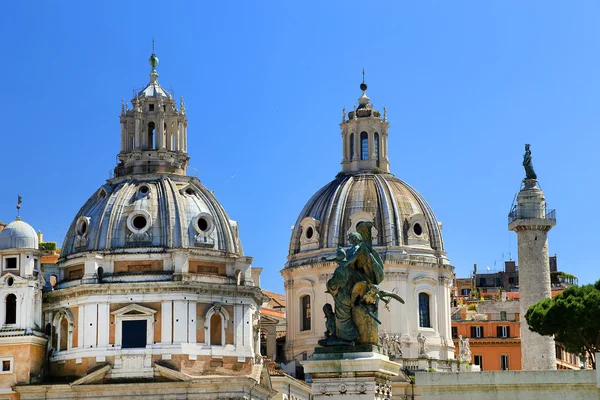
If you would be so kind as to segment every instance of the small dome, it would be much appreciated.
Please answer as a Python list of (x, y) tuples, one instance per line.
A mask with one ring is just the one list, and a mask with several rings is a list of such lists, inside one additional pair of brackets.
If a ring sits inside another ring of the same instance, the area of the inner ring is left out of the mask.
[(6, 225), (0, 233), (0, 250), (18, 248), (38, 249), (39, 247), (38, 237), (35, 230), (28, 224), (20, 220), (16, 220)]
[(300, 214), (294, 227), (289, 250), (290, 256), (307, 251), (323, 249), (334, 249), (340, 246), (348, 246), (347, 234), (353, 230), (360, 221), (370, 220), (373, 224), (373, 245), (378, 246), (386, 246), (388, 251), (395, 247), (399, 250), (415, 250), (420, 253), (440, 254), (444, 253), (444, 248), (440, 225), (427, 202), (415, 189), (391, 174), (375, 174), (370, 172), (344, 176), (334, 180), (319, 190), (308, 202)]
[(151, 82), (143, 89), (137, 94), (139, 98), (156, 98), (161, 97), (169, 99), (173, 98), (171, 94), (163, 88), (156, 82)]
[(96, 192), (78, 212), (69, 229), (62, 247), (61, 257), (89, 251), (124, 252), (131, 248), (154, 248), (148, 251), (163, 251), (167, 249), (194, 248), (205, 251), (215, 250), (222, 254), (243, 255), (236, 222), (231, 220), (211, 192), (202, 185), (198, 179), (186, 176), (130, 176), (110, 181)]

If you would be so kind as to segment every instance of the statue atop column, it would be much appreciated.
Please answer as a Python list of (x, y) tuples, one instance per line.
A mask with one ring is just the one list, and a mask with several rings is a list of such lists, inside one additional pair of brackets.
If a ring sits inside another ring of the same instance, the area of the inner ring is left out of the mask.
[(344, 252), (339, 249), (336, 258), (339, 264), (332, 277), (327, 283), (327, 292), (333, 296), (335, 305), (334, 313), (330, 304), (325, 304), (324, 309), (327, 320), (327, 329), (326, 338), (319, 341), (320, 346), (354, 345), (359, 344), (370, 344), (377, 345), (379, 341), (378, 326), (381, 322), (378, 318), (378, 304), (380, 299), (387, 305), (392, 297), (404, 304), (404, 300), (395, 294), (379, 289), (378, 285), (384, 280), (383, 262), (377, 252), (372, 246), (372, 222), (360, 222), (357, 226), (357, 232), (349, 233), (349, 241), (352, 246)]
[(523, 165), (525, 169), (526, 175), (526, 179), (533, 179), (533, 180), (537, 179), (537, 176), (534, 170), (532, 162), (532, 156), (530, 148), (530, 144), (525, 144), (525, 152), (523, 161)]

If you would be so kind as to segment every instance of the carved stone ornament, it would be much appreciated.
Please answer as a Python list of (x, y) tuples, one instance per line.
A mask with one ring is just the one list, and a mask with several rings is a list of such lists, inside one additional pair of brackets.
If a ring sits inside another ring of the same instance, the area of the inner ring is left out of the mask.
[(357, 388), (358, 392), (362, 394), (367, 392), (367, 386), (366, 384), (361, 382), (362, 383), (358, 383)]
[(340, 384), (338, 388), (339, 392), (343, 394), (347, 392), (347, 386), (344, 384)]
[(323, 394), (327, 393), (328, 389), (328, 386), (325, 384), (320, 384), (318, 387), (318, 391)]

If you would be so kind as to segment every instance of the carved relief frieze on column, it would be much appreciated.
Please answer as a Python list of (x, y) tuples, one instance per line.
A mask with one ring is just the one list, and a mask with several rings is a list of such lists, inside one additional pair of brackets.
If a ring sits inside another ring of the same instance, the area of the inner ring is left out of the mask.
[(289, 280), (284, 282), (284, 288), (287, 289), (291, 289), (293, 287), (294, 283), (294, 281), (293, 280)]
[(320, 274), (319, 277), (319, 283), (326, 283), (332, 276), (332, 274)]

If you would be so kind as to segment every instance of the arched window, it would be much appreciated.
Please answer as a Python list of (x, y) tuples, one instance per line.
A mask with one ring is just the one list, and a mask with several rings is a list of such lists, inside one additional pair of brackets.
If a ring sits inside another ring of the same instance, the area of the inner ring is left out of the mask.
[(369, 157), (368, 152), (368, 136), (367, 132), (362, 131), (360, 135), (361, 151), (361, 160), (368, 160)]
[(430, 320), (430, 296), (426, 293), (421, 292), (419, 295), (419, 327), (431, 327)]
[(9, 294), (6, 298), (6, 305), (5, 324), (16, 324), (17, 309), (17, 299), (15, 294)]
[(69, 326), (68, 321), (66, 317), (64, 317), (60, 320), (58, 340), (59, 340), (57, 351), (67, 350), (68, 349), (68, 345), (69, 335), (68, 336)]
[(350, 158), (351, 160), (354, 156), (354, 133), (351, 133), (350, 138)]
[(222, 339), (222, 319), (220, 313), (216, 313), (211, 316), (210, 323), (210, 345), (216, 345), (223, 346)]
[(129, 150), (131, 151), (135, 149), (135, 136), (131, 135), (133, 136), (130, 136), (130, 146)]
[(379, 167), (380, 154), (379, 145), (379, 136), (378, 132), (375, 132), (374, 135), (374, 152), (376, 157), (377, 167)]
[(300, 331), (306, 331), (311, 329), (311, 304), (309, 295), (305, 295), (300, 298), (301, 314), (301, 319), (300, 324), (301, 322)]
[(229, 314), (225, 308), (219, 303), (215, 303), (215, 305), (208, 310), (205, 316), (205, 321), (204, 325), (205, 329), (205, 340), (209, 346), (226, 346), (226, 335), (227, 323), (230, 319)]
[(149, 122), (148, 127), (148, 142), (147, 144), (149, 149), (154, 149), (155, 147), (155, 126), (154, 122)]
[(177, 151), (178, 149), (177, 136), (175, 133), (173, 136), (173, 151)]

